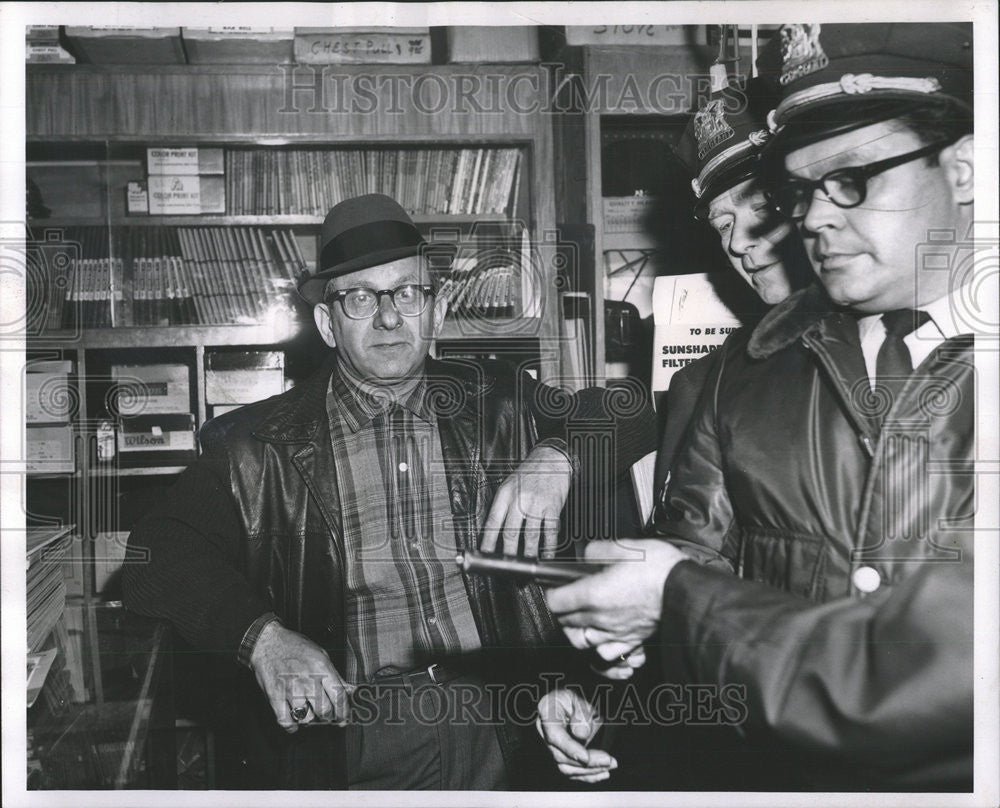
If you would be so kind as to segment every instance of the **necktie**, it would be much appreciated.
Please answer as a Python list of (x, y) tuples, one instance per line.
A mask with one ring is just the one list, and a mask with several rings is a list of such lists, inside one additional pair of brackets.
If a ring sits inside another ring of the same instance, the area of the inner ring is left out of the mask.
[(910, 353), (904, 341), (904, 337), (911, 333), (928, 321), (930, 317), (927, 312), (910, 309), (900, 309), (885, 313), (881, 318), (886, 331), (885, 339), (876, 357), (876, 386), (885, 392), (887, 400), (883, 415), (889, 411), (913, 370)]

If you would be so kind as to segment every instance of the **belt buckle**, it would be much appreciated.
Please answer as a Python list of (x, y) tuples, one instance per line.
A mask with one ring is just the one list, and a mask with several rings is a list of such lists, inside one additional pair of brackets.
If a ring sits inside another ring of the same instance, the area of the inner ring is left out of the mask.
[(435, 673), (435, 669), (439, 667), (438, 663), (433, 663), (426, 668), (426, 672), (430, 679), (432, 683), (436, 685), (440, 684), (437, 679)]

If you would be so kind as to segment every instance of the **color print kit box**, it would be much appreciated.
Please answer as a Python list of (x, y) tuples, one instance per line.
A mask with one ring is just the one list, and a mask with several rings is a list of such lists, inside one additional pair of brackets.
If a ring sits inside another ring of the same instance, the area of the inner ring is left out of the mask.
[(219, 148), (175, 147), (149, 147), (147, 151), (147, 174), (148, 212), (152, 215), (196, 215), (226, 212), (223, 150)]

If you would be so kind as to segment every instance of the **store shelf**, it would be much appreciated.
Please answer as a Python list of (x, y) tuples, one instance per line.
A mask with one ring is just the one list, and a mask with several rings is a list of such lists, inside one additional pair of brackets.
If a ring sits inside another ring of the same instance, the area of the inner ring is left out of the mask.
[(47, 332), (32, 339), (33, 345), (86, 349), (183, 347), (271, 345), (283, 343), (295, 337), (297, 330), (294, 320), (276, 325), (151, 326), (98, 329), (85, 329), (78, 333), (66, 331), (58, 332)]
[[(28, 221), (28, 227), (35, 229), (89, 226), (185, 226), (227, 226), (231, 225), (254, 226), (288, 226), (315, 227), (321, 225), (325, 217), (321, 215), (239, 215), (203, 214), (188, 216), (141, 215), (135, 216), (93, 217), (61, 217), (49, 219), (33, 219)], [(499, 214), (415, 214), (410, 217), (419, 225), (467, 226), (481, 222), (506, 222), (511, 220), (507, 217)]]

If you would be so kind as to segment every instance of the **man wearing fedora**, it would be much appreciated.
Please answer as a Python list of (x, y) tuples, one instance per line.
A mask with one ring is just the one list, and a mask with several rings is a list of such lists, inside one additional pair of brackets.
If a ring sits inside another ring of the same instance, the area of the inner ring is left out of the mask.
[[(487, 518), (507, 535), (523, 529), (524, 553), (536, 555), (540, 535), (550, 543), (569, 488), (573, 465), (557, 435), (559, 426), (537, 410), (533, 379), (496, 362), (483, 367), (432, 360), (427, 353), (443, 322), (447, 306), (428, 270), (427, 244), (403, 209), (389, 197), (373, 194), (343, 201), (332, 209), (323, 224), (318, 271), (299, 282), (299, 293), (311, 304), (321, 338), (333, 350), (319, 371), (288, 392), (211, 420), (200, 431), (203, 456), (182, 474), (167, 499), (135, 526), (129, 546), (148, 554), (149, 563), (125, 569), (124, 600), (130, 609), (170, 620), (195, 649), (216, 654), (222, 669), (221, 701), (237, 751), (228, 758), (228, 787), (493, 789), (512, 784), (507, 775), (518, 746), (518, 729), (503, 721), (508, 706), (484, 685), (530, 680), (532, 654), (565, 643), (537, 585), (462, 574), (455, 562), (456, 551), (475, 549)], [(237, 661), (246, 669), (233, 686)]]
[[(744, 695), (731, 721), (747, 740), (747, 770), (769, 770), (771, 789), (969, 791), (973, 784), (973, 647), (974, 387), (972, 319), (966, 305), (973, 277), (954, 271), (973, 222), (972, 33), (970, 24), (785, 25), (762, 53), (758, 67), (775, 81), (780, 102), (768, 118), (775, 136), (769, 154), (778, 167), (769, 196), (778, 211), (797, 222), (820, 282), (777, 305), (746, 341), (727, 344), (709, 384), (710, 398), (675, 466), (658, 528), (666, 540), (588, 546), (588, 556), (618, 562), (593, 577), (547, 592), (547, 601), (573, 643), (610, 657), (654, 635), (660, 643), (665, 682), (735, 688)], [(587, 749), (563, 744), (569, 772), (582, 777), (592, 765)]]

